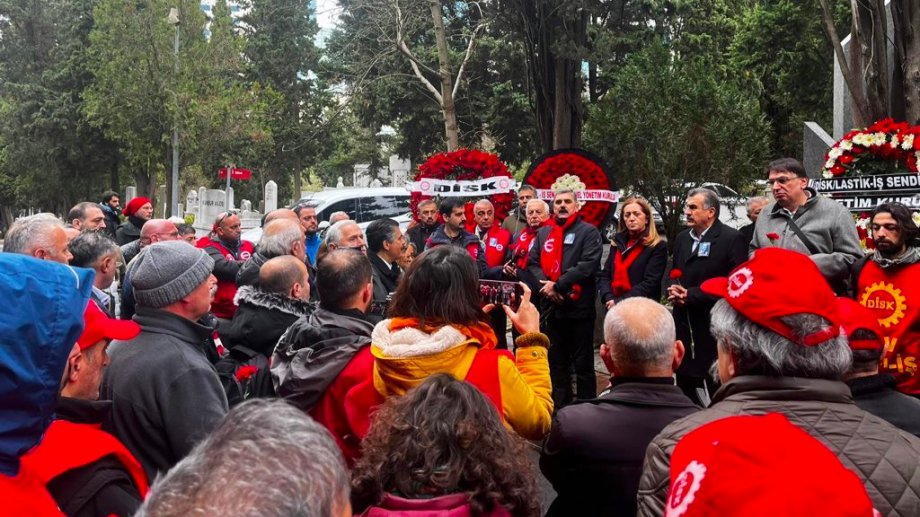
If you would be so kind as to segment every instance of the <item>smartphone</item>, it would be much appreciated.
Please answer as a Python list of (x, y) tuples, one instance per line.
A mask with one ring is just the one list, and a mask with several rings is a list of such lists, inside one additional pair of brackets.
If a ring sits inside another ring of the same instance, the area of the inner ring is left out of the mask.
[(484, 306), (488, 304), (505, 305), (509, 306), (513, 311), (517, 311), (520, 305), (523, 294), (523, 289), (519, 282), (487, 280), (479, 280), (479, 290), (481, 305)]

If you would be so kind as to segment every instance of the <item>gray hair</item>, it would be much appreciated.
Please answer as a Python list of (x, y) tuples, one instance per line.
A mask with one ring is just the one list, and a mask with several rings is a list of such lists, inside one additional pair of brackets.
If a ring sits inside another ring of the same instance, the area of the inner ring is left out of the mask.
[(331, 244), (339, 245), (342, 235), (343, 228), (348, 225), (358, 225), (354, 220), (344, 220), (335, 223), (328, 228), (326, 232), (325, 242), (327, 247)]
[(756, 204), (769, 204), (769, 199), (763, 196), (755, 196), (750, 198), (746, 202), (746, 207), (748, 211)]
[(486, 205), (491, 208), (495, 208), (494, 207), (490, 200), (484, 198), (476, 201), (474, 205), (474, 208), (481, 205), (486, 206)]
[(537, 198), (536, 198), (529, 200), (525, 205), (525, 211), (526, 213), (527, 206), (531, 204), (532, 203), (541, 203), (544, 211), (546, 214), (550, 214), (550, 209), (549, 205), (545, 200)]
[(715, 210), (715, 217), (718, 217), (720, 212), (720, 198), (716, 192), (708, 188), (702, 187), (691, 189), (687, 194), (687, 198), (693, 197), (699, 195), (703, 196), (703, 208), (707, 209), (714, 208)]
[(83, 267), (95, 269), (99, 264), (100, 260), (111, 254), (116, 254), (120, 253), (120, 249), (118, 245), (108, 237), (100, 232), (88, 231), (84, 231), (69, 242), (69, 249), (73, 257), (70, 262), (70, 266)]
[(350, 497), (349, 479), (342, 456), (328, 431), (304, 413), (282, 400), (255, 399), (234, 407), (209, 437), (197, 445), (188, 456), (155, 482), (146, 500), (135, 516), (176, 516), (199, 515), (244, 516), (266, 515), (282, 516), (324, 517), (336, 515), (343, 510)]
[[(762, 375), (774, 377), (798, 377), (818, 379), (840, 380), (851, 367), (852, 355), (846, 337), (842, 334), (815, 346), (802, 346), (748, 319), (731, 307), (726, 300), (720, 299), (711, 311), (711, 332), (717, 341), (721, 352), (731, 352), (737, 375)], [(801, 313), (780, 319), (796, 334), (804, 336), (826, 329), (830, 323), (822, 317), (813, 314)]]
[[(342, 211), (335, 211), (330, 214), (329, 218), (330, 222), (336, 219), (343, 220), (349, 220), (350, 216), (346, 212)], [(345, 219), (340, 219), (343, 215)], [(334, 222), (338, 222), (340, 221), (336, 221)]]
[(53, 228), (63, 228), (63, 224), (53, 213), (40, 213), (17, 220), (10, 228), (5, 238), (3, 252), (31, 255), (34, 250), (54, 246), (53, 239)]
[(640, 370), (671, 367), (676, 334), (674, 321), (669, 311), (662, 305), (650, 299), (641, 297), (632, 297), (619, 302), (607, 313), (604, 323), (604, 340), (610, 346), (613, 359), (618, 365), (628, 365)]
[(293, 243), (303, 239), (303, 231), (300, 223), (287, 219), (277, 219), (268, 223), (265, 228), (258, 244), (258, 249), (259, 253), (267, 258), (273, 258), (291, 254)]

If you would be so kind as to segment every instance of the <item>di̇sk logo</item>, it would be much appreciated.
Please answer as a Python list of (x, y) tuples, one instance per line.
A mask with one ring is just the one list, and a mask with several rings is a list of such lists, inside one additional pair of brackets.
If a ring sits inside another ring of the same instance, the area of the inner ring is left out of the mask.
[(881, 326), (888, 328), (895, 326), (905, 317), (907, 306), (907, 301), (901, 290), (895, 287), (893, 283), (880, 282), (876, 282), (867, 287), (864, 291), (860, 301), (863, 306), (874, 310), (879, 317), (878, 321)]
[(706, 473), (706, 466), (696, 461), (691, 461), (678, 477), (671, 489), (666, 510), (665, 517), (679, 517), (686, 513), (690, 505), (694, 500), (696, 495), (699, 490)]
[(552, 238), (547, 240), (544, 244), (543, 248), (544, 252), (548, 253), (552, 253), (554, 249), (554, 238), (553, 240)]
[(738, 270), (731, 275), (728, 280), (728, 295), (733, 298), (737, 298), (753, 285), (754, 280), (752, 271), (749, 268), (745, 267)]

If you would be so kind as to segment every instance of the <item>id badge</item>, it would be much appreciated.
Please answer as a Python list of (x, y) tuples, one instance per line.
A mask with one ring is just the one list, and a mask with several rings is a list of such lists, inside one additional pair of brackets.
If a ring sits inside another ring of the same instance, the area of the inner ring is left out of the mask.
[(565, 235), (564, 240), (564, 244), (569, 245), (574, 243), (575, 239), (575, 235), (572, 233)]
[(709, 242), (703, 242), (699, 243), (698, 256), (704, 257), (708, 257), (710, 252), (711, 243)]
[(497, 238), (493, 238), (495, 237), (489, 239), (489, 246), (493, 247), (493, 248), (498, 246), (498, 243)]

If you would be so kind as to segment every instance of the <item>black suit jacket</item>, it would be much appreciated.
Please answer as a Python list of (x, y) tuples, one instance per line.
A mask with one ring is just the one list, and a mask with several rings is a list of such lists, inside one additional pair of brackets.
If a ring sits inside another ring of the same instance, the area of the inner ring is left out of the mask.
[(637, 492), (646, 448), (655, 436), (670, 423), (695, 412), (700, 409), (675, 386), (671, 378), (656, 379), (624, 378), (615, 381), (612, 388), (595, 399), (575, 402), (557, 412), (549, 435), (546, 440), (540, 462), (541, 471), (552, 484), (558, 495), (547, 513), (547, 517), (564, 516), (635, 516)]
[[(667, 244), (663, 241), (658, 242), (655, 246), (643, 248), (640, 254), (631, 265), (627, 272), (632, 289), (616, 298), (612, 292), (611, 284), (615, 271), (615, 265), (616, 249), (625, 250), (627, 236), (618, 234), (612, 243), (606, 264), (598, 276), (598, 292), (604, 304), (612, 300), (619, 301), (626, 298), (640, 296), (660, 301), (662, 290), (662, 278), (667, 266)], [(635, 248), (630, 253), (635, 253)], [(624, 259), (629, 257), (629, 252)]]
[(701, 292), (699, 287), (705, 280), (716, 277), (728, 276), (731, 271), (748, 258), (747, 245), (741, 233), (717, 220), (703, 236), (700, 248), (709, 243), (708, 255), (701, 255), (700, 250), (692, 251), (693, 242), (689, 229), (682, 232), (676, 238), (673, 254), (673, 267), (682, 271), (680, 284), (688, 290), (687, 304), (683, 306), (675, 306), (673, 312), (678, 338), (684, 343), (687, 352), (677, 373), (685, 376), (705, 377), (716, 358), (716, 343), (709, 330), (711, 310), (719, 298)]

